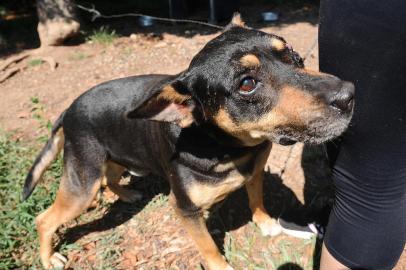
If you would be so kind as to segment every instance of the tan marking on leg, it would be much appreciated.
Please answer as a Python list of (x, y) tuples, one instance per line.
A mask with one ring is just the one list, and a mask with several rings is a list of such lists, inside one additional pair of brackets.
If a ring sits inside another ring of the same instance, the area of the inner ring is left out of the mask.
[(201, 214), (197, 217), (187, 217), (183, 216), (179, 209), (176, 206), (175, 209), (180, 219), (182, 224), (185, 228), (191, 238), (192, 238), (196, 245), (203, 258), (206, 260), (209, 270), (232, 270), (219, 251), (215, 243), (207, 229), (204, 218)]
[(133, 190), (123, 187), (119, 184), (119, 182), (124, 171), (125, 171), (125, 167), (122, 166), (114, 162), (110, 161), (108, 161), (105, 165), (105, 176), (107, 180), (107, 184), (111, 191), (112, 191), (119, 196), (120, 200), (130, 203), (140, 200), (143, 196), (137, 191)]
[(64, 178), (63, 178), (54, 203), (45, 211), (36, 218), (36, 222), (40, 245), (40, 258), (45, 269), (51, 269), (57, 267), (63, 266), (64, 262), (60, 254), (54, 252), (52, 245), (52, 237), (60, 225), (61, 225), (75, 218), (83, 212), (87, 208), (94, 198), (100, 187), (100, 179), (96, 180), (89, 194), (85, 191), (78, 196), (69, 192), (64, 186)]
[(198, 207), (204, 210), (209, 209), (213, 204), (222, 200), (230, 193), (243, 185), (247, 178), (239, 173), (235, 170), (236, 171), (232, 171), (228, 177), (219, 183), (213, 184), (200, 183), (197, 181), (193, 182), (190, 186), (187, 187), (187, 193), (191, 201)]
[(261, 154), (258, 158), (257, 164), (252, 180), (245, 184), (248, 195), (249, 201), (249, 205), (252, 212), (252, 219), (260, 229), (263, 235), (268, 235), (273, 236), (278, 234), (281, 232), (281, 228), (275, 219), (272, 219), (267, 212), (264, 206), (263, 201), (263, 175), (264, 167), (266, 163), (270, 150), (270, 145), (269, 148), (263, 152)]
[(52, 162), (54, 160), (55, 160), (58, 154), (63, 147), (64, 143), (64, 135), (63, 130), (62, 128), (57, 131), (58, 132), (54, 135), (51, 148), (44, 155), (36, 166), (33, 172), (33, 182), (37, 182), (40, 179), (47, 168)]
[(259, 67), (261, 63), (260, 62), (259, 58), (253, 54), (247, 54), (240, 58), (240, 62), (243, 67), (251, 68), (255, 68)]
[(238, 167), (241, 166), (250, 161), (253, 157), (251, 153), (249, 153), (240, 157), (220, 163), (215, 166), (213, 170), (218, 173), (228, 172), (228, 175), (220, 183), (214, 184), (201, 183), (197, 181), (194, 182), (187, 187), (187, 193), (191, 201), (197, 206), (205, 210), (210, 208), (213, 204), (222, 200), (230, 193), (235, 190), (242, 186), (249, 177), (248, 175), (243, 175), (238, 171)]
[(241, 166), (247, 162), (252, 158), (252, 154), (250, 153), (247, 154), (233, 160), (230, 160), (218, 163), (215, 167), (214, 170), (215, 172), (220, 173), (229, 171), (233, 169), (237, 169), (237, 167)]
[(252, 219), (255, 224), (260, 228), (262, 234), (264, 235), (274, 236), (278, 234), (282, 231), (280, 226), (275, 219), (271, 218), (264, 207), (263, 202), (263, 173), (254, 177), (250, 182), (246, 184), (246, 187), (249, 199), (249, 205), (252, 212)]
[(285, 42), (284, 42), (281, 40), (276, 38), (272, 38), (271, 41), (271, 45), (272, 49), (277, 50), (275, 51), (280, 51), (284, 50), (286, 46)]

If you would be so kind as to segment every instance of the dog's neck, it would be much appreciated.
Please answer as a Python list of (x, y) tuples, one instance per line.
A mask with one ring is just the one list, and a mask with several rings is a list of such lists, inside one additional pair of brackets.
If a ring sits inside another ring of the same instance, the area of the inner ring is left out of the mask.
[(268, 141), (259, 144), (254, 146), (247, 146), (237, 139), (229, 135), (222, 130), (217, 127), (213, 125), (208, 123), (203, 123), (205, 124), (196, 125), (188, 128), (178, 129), (179, 134), (178, 134), (176, 142), (177, 147), (180, 151), (183, 149), (191, 147), (198, 147), (203, 149), (218, 149), (219, 153), (248, 151), (252, 151), (258, 148), (262, 148), (262, 146), (269, 143)]

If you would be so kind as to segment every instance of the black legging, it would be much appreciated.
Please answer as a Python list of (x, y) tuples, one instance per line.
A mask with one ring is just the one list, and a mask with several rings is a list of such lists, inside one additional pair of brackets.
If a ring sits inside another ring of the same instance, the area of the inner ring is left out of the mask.
[(331, 73), (345, 80), (354, 82), (356, 89), (354, 117), (348, 130), (341, 140), (328, 145), (329, 157), (334, 161), (333, 176), (336, 189), (335, 204), (331, 213), (325, 240), (325, 244), (330, 253), (339, 261), (348, 267), (355, 269), (390, 269), (394, 267), (404, 248), (406, 237), (406, 0), (322, 0), (320, 10), (319, 46), (320, 50), (320, 71)]

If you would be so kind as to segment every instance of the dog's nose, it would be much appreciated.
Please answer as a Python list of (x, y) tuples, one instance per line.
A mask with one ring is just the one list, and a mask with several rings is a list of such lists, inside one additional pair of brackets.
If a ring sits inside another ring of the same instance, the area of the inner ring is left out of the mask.
[(353, 84), (349, 82), (343, 82), (342, 86), (339, 92), (332, 96), (330, 101), (330, 105), (335, 108), (342, 112), (349, 112), (353, 109), (354, 103), (354, 98), (355, 88)]

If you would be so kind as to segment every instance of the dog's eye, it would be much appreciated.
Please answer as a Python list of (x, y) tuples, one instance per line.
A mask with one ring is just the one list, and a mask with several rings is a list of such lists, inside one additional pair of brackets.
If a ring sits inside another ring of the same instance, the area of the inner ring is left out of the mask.
[(239, 88), (240, 92), (246, 94), (251, 93), (255, 90), (257, 82), (251, 77), (247, 77), (242, 80)]

